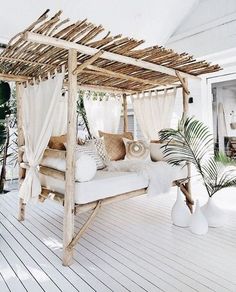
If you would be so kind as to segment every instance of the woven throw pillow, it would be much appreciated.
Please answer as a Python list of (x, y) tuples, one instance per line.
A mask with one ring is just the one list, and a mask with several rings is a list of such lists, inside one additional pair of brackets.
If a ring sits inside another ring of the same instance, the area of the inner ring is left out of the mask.
[(150, 150), (149, 145), (146, 141), (140, 140), (134, 141), (123, 138), (126, 150), (126, 154), (125, 159), (130, 160), (150, 160)]
[(82, 145), (77, 145), (76, 148), (76, 155), (86, 154), (93, 158), (95, 160), (97, 167), (98, 170), (104, 169), (106, 166), (104, 162), (101, 157), (100, 157), (94, 144), (93, 141), (89, 141)]
[(133, 138), (133, 134), (130, 132), (126, 132), (122, 134), (115, 134), (107, 133), (99, 131), (99, 135), (100, 137), (104, 137), (105, 149), (106, 147), (107, 154), (110, 160), (114, 161), (115, 160), (121, 160), (125, 158), (126, 150), (125, 151), (125, 146), (123, 140), (123, 138), (126, 138), (132, 140)]
[(49, 148), (60, 150), (66, 150), (65, 145), (64, 147), (64, 143), (66, 143), (67, 137), (67, 135), (62, 135), (60, 136), (52, 136), (50, 139), (48, 144)]
[(94, 139), (92, 140), (97, 150), (98, 154), (107, 166), (107, 164), (108, 164), (110, 160), (109, 158), (105, 147), (104, 138), (102, 137), (103, 138)]

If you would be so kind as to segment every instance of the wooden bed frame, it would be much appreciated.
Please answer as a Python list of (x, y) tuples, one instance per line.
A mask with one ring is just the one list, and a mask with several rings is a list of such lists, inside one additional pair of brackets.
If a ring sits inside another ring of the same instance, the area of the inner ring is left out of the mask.
[[(66, 160), (66, 173), (61, 173), (41, 166), (40, 171), (55, 176), (65, 180), (65, 195), (53, 192), (43, 188), (39, 199), (42, 203), (46, 199), (50, 198), (64, 206), (63, 233), (63, 265), (67, 266), (71, 264), (73, 256), (73, 248), (103, 205), (141, 195), (146, 193), (146, 189), (142, 189), (82, 205), (76, 205), (74, 201), (75, 173), (76, 123), (77, 93), (79, 89), (121, 94), (123, 95), (124, 117), (124, 131), (128, 131), (127, 102), (127, 95), (153, 89), (166, 87), (181, 86), (183, 90), (183, 114), (186, 118), (188, 111), (188, 101), (189, 97), (188, 78), (200, 79), (197, 75), (214, 72), (220, 70), (219, 65), (211, 65), (204, 61), (197, 61), (185, 53), (179, 54), (161, 47), (156, 46), (144, 49), (136, 49), (143, 41), (125, 38), (120, 35), (112, 37), (109, 33), (99, 39), (96, 37), (102, 32), (103, 28), (84, 21), (65, 26), (69, 19), (60, 20), (61, 10), (47, 21), (48, 10), (26, 29), (11, 39), (8, 46), (0, 55), (0, 80), (16, 81), (17, 114), (18, 124), (19, 167), (19, 177), (20, 183), (24, 178), (27, 165), (22, 162), (24, 140), (22, 120), (22, 96), (20, 95), (19, 84), (36, 78), (40, 80), (64, 66), (66, 74), (64, 85), (68, 88), (67, 150), (65, 153), (46, 150), (45, 155), (62, 155)], [(188, 178), (173, 183), (180, 186), (186, 197), (187, 203), (191, 210), (192, 204), (190, 183), (191, 171), (188, 164)], [(74, 216), (88, 210), (93, 210), (87, 221), (79, 232), (75, 235), (74, 226)], [(23, 199), (19, 201), (19, 220), (23, 221), (25, 217), (25, 205)]]

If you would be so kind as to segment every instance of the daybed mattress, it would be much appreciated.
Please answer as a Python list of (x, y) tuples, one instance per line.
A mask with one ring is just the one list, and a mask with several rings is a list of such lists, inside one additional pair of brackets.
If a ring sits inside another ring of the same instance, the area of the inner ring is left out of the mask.
[[(75, 203), (79, 204), (83, 204), (101, 199), (118, 195), (124, 193), (148, 187), (148, 179), (141, 175), (134, 172), (115, 172), (101, 171), (97, 171), (96, 175), (92, 181), (80, 183), (78, 182), (75, 183)], [(40, 174), (41, 185), (53, 191), (65, 194), (64, 193), (65, 189), (65, 182), (42, 174)]]

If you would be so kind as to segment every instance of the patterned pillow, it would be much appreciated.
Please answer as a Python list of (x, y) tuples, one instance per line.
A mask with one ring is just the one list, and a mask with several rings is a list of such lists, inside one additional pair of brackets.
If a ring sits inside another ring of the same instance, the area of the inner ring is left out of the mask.
[(126, 132), (122, 134), (116, 134), (106, 133), (99, 131), (99, 135), (100, 137), (104, 137), (105, 149), (106, 147), (107, 154), (110, 160), (114, 161), (115, 160), (120, 160), (124, 159), (126, 153), (125, 146), (123, 140), (123, 138), (126, 138), (132, 140), (133, 138), (133, 134), (130, 132)]
[(95, 160), (97, 167), (98, 170), (104, 169), (106, 166), (104, 162), (101, 157), (100, 157), (94, 144), (93, 141), (89, 141), (82, 145), (77, 145), (76, 148), (76, 154), (80, 155), (82, 154), (86, 154), (93, 158)]
[(94, 139), (92, 140), (95, 146), (98, 153), (98, 154), (107, 166), (107, 164), (108, 164), (110, 160), (109, 158), (105, 147), (104, 138), (102, 137), (103, 138)]
[(148, 144), (146, 141), (138, 140), (136, 141), (130, 140), (123, 138), (126, 150), (126, 154), (125, 159), (130, 160), (150, 160), (150, 149)]

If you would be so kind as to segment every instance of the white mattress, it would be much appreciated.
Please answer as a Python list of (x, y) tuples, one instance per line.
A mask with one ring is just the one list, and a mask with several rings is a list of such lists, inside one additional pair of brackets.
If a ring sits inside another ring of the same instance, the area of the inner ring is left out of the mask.
[[(96, 175), (92, 181), (80, 183), (78, 182), (75, 183), (75, 203), (79, 204), (83, 204), (101, 199), (118, 195), (124, 193), (148, 187), (148, 179), (141, 175), (134, 172), (115, 172), (101, 171), (97, 171)], [(65, 182), (42, 174), (40, 174), (40, 180), (42, 185), (50, 190), (64, 194), (65, 186)]]

